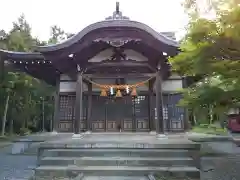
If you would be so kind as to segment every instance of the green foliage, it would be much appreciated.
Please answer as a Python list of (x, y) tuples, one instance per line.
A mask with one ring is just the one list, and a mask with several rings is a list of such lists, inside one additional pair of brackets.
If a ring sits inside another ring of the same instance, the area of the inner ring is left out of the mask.
[(209, 117), (209, 115), (217, 114), (221, 116), (231, 107), (239, 107), (240, 99), (240, 58), (240, 8), (238, 0), (224, 0), (218, 1), (213, 0), (205, 8), (206, 12), (214, 11), (215, 18), (208, 19), (201, 15), (200, 6), (195, 0), (186, 0), (184, 4), (186, 11), (190, 17), (190, 22), (187, 28), (187, 34), (181, 42), (181, 46), (180, 47), (182, 51), (179, 55), (169, 59), (173, 66), (173, 70), (178, 72), (182, 75), (189, 76), (200, 76), (203, 78), (183, 91), (184, 98), (180, 103), (181, 106), (187, 107), (198, 117), (204, 115)]
[[(17, 133), (23, 135), (28, 133), (42, 130), (41, 124), (42, 118), (42, 112), (43, 100), (44, 98), (45, 120), (46, 127), (49, 130), (50, 121), (52, 120), (54, 107), (53, 98), (52, 98), (55, 88), (50, 86), (45, 83), (26, 74), (21, 72), (18, 72), (7, 65), (4, 65), (3, 61), (1, 61), (0, 92), (0, 116), (2, 120), (2, 135), (6, 134), (5, 133), (5, 124), (6, 126), (6, 130), (10, 133)], [(24, 16), (25, 15), (21, 15), (16, 22), (13, 23), (13, 28), (8, 32), (1, 30), (0, 43), (0, 48), (15, 51), (25, 52), (29, 51), (29, 52), (33, 51), (34, 46), (39, 45), (46, 45), (46, 42), (42, 42), (37, 39), (32, 37), (31, 33), (31, 29)], [(48, 42), (57, 43), (60, 39), (61, 41), (64, 36), (68, 36), (61, 29), (56, 26), (52, 27), (52, 36)], [(6, 102), (8, 96), (9, 98), (9, 103)]]
[(56, 25), (55, 25), (51, 27), (51, 37), (48, 42), (50, 44), (55, 44), (61, 41), (63, 41), (72, 36), (72, 34), (68, 34), (63, 31), (65, 30), (63, 30), (59, 27)]
[(20, 127), (19, 134), (19, 135), (24, 136), (25, 135), (29, 135), (31, 133), (29, 129), (27, 128), (23, 128), (25, 127), (21, 128)]
[(220, 135), (227, 135), (227, 131), (226, 129), (217, 127), (213, 125), (200, 124), (199, 126), (195, 126), (192, 130), (192, 132), (201, 133), (207, 134)]

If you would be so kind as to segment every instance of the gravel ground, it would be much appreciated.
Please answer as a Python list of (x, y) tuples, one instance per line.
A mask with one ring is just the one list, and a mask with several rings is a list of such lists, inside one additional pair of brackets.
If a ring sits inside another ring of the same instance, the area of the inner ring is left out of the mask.
[[(202, 167), (201, 180), (240, 180), (240, 147), (237, 147), (234, 143), (230, 142), (213, 142), (209, 143), (203, 143), (203, 147), (208, 151), (208, 147), (210, 152), (211, 151), (218, 152), (226, 154), (225, 156), (221, 157), (208, 157), (202, 158), (201, 165)], [(233, 137), (238, 138), (240, 137), (240, 134), (233, 134)]]
[(29, 156), (13, 155), (9, 155), (8, 152), (10, 151), (11, 147), (10, 145), (9, 147), (7, 147), (0, 149), (0, 180), (28, 180), (33, 174), (33, 169), (35, 168), (36, 162), (36, 157), (34, 156)]
[(202, 160), (202, 170), (207, 172), (203, 172), (201, 175), (201, 180), (239, 180), (240, 178), (240, 154), (236, 155), (229, 155), (225, 157), (204, 158)]

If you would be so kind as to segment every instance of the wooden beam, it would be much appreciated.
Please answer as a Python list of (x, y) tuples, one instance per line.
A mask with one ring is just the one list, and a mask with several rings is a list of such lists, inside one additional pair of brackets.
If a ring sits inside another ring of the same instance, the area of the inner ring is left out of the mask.
[(109, 77), (109, 79), (116, 78), (127, 78), (134, 77), (132, 78), (141, 77), (151, 77), (156, 76), (156, 73), (135, 73), (119, 74), (113, 74), (105, 73), (107, 74), (103, 73), (105, 74), (83, 74), (83, 77), (92, 78), (104, 78), (108, 79)]

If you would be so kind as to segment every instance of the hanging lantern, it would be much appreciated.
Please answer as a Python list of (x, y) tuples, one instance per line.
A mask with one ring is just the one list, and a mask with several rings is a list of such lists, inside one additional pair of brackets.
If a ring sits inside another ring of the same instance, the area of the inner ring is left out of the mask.
[(116, 94), (116, 97), (122, 97), (122, 94), (120, 90), (118, 90)]
[(102, 89), (101, 92), (100, 96), (106, 97), (107, 95), (106, 89)]
[(137, 92), (135, 86), (132, 90), (131, 95), (132, 96), (137, 96)]

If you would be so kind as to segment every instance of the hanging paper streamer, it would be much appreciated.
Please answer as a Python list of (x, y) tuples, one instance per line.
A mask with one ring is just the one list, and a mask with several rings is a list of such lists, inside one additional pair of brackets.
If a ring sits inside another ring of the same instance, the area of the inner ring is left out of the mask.
[(136, 88), (133, 88), (131, 94), (131, 96), (137, 96), (137, 93)]
[(120, 90), (118, 90), (116, 94), (116, 97), (122, 97), (122, 94)]
[(107, 93), (105, 89), (102, 89), (101, 92), (100, 96), (106, 97), (107, 95)]

